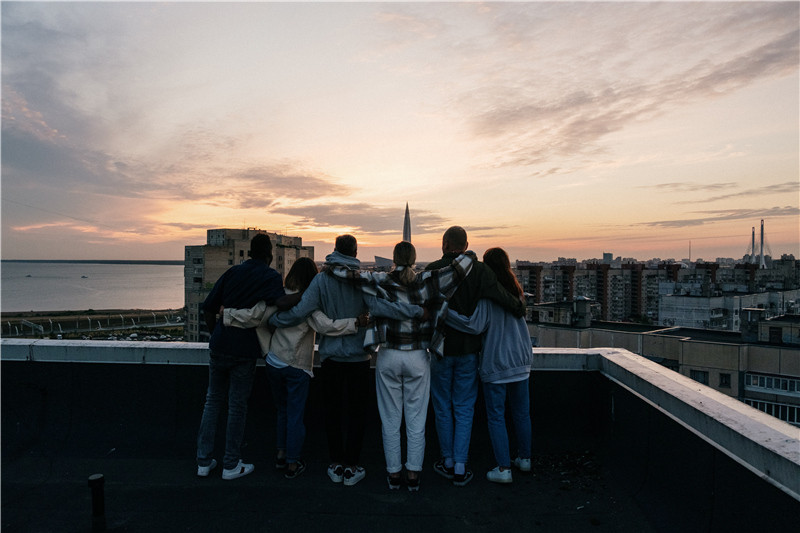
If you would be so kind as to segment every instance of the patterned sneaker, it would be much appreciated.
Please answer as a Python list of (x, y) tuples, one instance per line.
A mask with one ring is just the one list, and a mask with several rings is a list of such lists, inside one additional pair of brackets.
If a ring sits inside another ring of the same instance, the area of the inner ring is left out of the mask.
[(464, 486), (468, 484), (473, 478), (473, 473), (471, 470), (467, 469), (464, 474), (458, 475), (460, 474), (453, 474), (453, 486)]
[(337, 483), (342, 483), (343, 479), (344, 469), (342, 465), (336, 465), (330, 464), (327, 470), (327, 473), (332, 482)]
[(508, 484), (513, 482), (512, 475), (510, 468), (505, 468), (507, 469), (501, 471), (499, 466), (487, 472), (486, 476), (489, 481), (502, 484)]
[(246, 464), (239, 460), (237, 466), (231, 469), (223, 469), (222, 479), (227, 480), (231, 480), (239, 478), (248, 475), (254, 471), (254, 464)]
[(197, 476), (203, 477), (207, 477), (210, 473), (217, 465), (216, 460), (212, 459), (210, 464), (206, 466), (197, 466)]
[(297, 466), (294, 470), (287, 467), (284, 476), (287, 479), (293, 479), (297, 477), (305, 471), (306, 465), (304, 461), (299, 460), (294, 463)]
[(343, 482), (345, 486), (352, 486), (356, 484), (365, 477), (366, 473), (363, 467), (356, 466), (354, 467), (348, 467), (344, 469)]
[(434, 464), (434, 471), (438, 474), (451, 481), (454, 477), (454, 471), (453, 467), (447, 468), (443, 459), (441, 459)]
[(518, 457), (514, 459), (513, 463), (520, 471), (525, 472), (531, 472), (531, 458), (522, 458)]

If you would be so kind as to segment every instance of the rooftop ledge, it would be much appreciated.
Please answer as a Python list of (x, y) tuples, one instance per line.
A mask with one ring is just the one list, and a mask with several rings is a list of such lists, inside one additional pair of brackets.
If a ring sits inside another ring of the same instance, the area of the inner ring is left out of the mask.
[[(598, 372), (667, 416), (765, 481), (778, 488), (800, 502), (800, 429), (779, 420), (633, 353), (619, 349), (572, 349), (534, 348), (533, 370), (538, 372), (555, 371), (583, 371)], [(27, 339), (0, 339), (0, 358), (5, 361), (69, 362), (168, 365), (206, 365), (208, 356), (207, 343), (170, 342), (33, 340)]]

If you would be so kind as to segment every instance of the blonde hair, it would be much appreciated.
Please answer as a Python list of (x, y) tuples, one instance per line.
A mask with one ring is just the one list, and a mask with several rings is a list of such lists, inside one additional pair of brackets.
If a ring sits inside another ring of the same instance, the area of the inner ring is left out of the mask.
[[(393, 261), (395, 265), (395, 269), (392, 273), (395, 280), (402, 285), (410, 285), (416, 281), (416, 273), (413, 267), (416, 261), (416, 252), (414, 247), (410, 242), (402, 241), (395, 246), (393, 253)], [(399, 271), (396, 267), (402, 267)]]

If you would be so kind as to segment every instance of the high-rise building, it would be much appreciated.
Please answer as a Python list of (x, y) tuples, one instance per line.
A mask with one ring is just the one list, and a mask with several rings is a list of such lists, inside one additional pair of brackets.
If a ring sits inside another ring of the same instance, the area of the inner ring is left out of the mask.
[(405, 212), (403, 230), (403, 241), (411, 242), (411, 227), (409, 210), (408, 203), (406, 203), (406, 207)]
[(302, 237), (292, 237), (269, 232), (254, 228), (245, 229), (207, 229), (207, 241), (205, 245), (186, 246), (184, 263), (185, 303), (187, 314), (185, 326), (185, 337), (187, 341), (196, 342), (208, 340), (209, 332), (205, 331), (205, 321), (202, 310), (202, 304), (216, 281), (231, 266), (242, 263), (249, 258), (248, 254), (251, 240), (256, 234), (265, 234), (270, 237), (273, 247), (273, 260), (271, 265), (284, 277), (296, 260), (301, 257), (308, 257), (314, 260), (314, 247), (302, 246)]

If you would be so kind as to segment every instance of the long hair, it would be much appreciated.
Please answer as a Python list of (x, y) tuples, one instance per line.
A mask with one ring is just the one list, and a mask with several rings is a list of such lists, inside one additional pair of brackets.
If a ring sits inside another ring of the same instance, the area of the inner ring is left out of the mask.
[(300, 292), (304, 291), (309, 285), (318, 272), (318, 269), (314, 261), (307, 257), (301, 257), (295, 261), (285, 279), (284, 285), (286, 288)]
[(508, 255), (502, 248), (497, 247), (486, 250), (483, 257), (483, 262), (492, 269), (501, 285), (512, 294), (518, 297), (523, 297), (523, 292), (522, 288), (513, 272), (512, 272)]
[(402, 241), (396, 244), (393, 253), (393, 261), (396, 267), (404, 267), (399, 270), (393, 270), (392, 277), (400, 284), (406, 286), (413, 284), (416, 279), (416, 273), (413, 267), (416, 261), (416, 252), (414, 247), (410, 242)]

